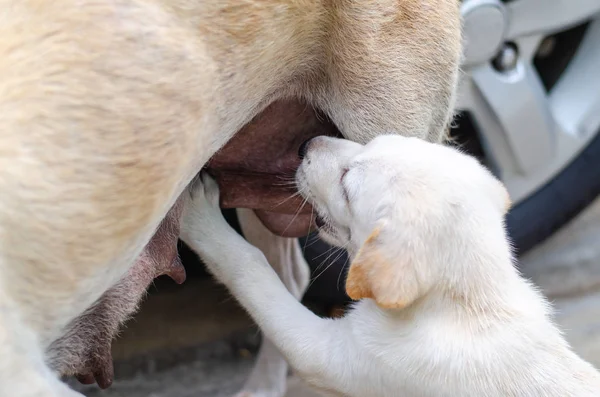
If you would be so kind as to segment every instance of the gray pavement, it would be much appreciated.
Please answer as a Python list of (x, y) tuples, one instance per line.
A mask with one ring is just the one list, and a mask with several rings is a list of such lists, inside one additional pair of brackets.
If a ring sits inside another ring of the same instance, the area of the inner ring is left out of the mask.
[[(251, 328), (251, 322), (225, 291), (206, 280), (194, 280), (177, 289), (168, 284), (159, 284), (160, 293), (151, 294), (139, 313), (116, 343), (113, 350), (116, 363), (117, 380), (111, 389), (100, 391), (94, 387), (79, 388), (88, 396), (133, 397), (221, 397), (230, 396), (239, 389), (249, 370), (258, 344), (257, 330)], [(528, 254), (521, 261), (524, 274), (534, 280), (553, 302), (556, 309), (556, 319), (577, 352), (600, 368), (600, 199), (583, 214), (544, 244)], [(291, 378), (288, 397), (313, 397), (317, 396), (295, 378)]]

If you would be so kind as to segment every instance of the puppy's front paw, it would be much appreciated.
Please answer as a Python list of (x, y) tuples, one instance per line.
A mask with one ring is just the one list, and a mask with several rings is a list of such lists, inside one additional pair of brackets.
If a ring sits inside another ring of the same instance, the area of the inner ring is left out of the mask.
[(219, 206), (219, 188), (217, 183), (210, 175), (202, 171), (196, 181), (194, 181), (190, 189), (190, 195), (189, 199), (194, 203), (193, 208), (201, 215), (207, 215), (209, 216), (214, 213), (220, 213)]
[(214, 179), (206, 172), (202, 172), (199, 178), (193, 191), (192, 196), (196, 195), (201, 196), (204, 201), (209, 204), (207, 207), (210, 207), (212, 210), (219, 211), (219, 189), (218, 185)]
[(197, 180), (192, 184), (185, 200), (184, 207), (181, 219), (181, 224), (180, 237), (186, 242), (194, 240), (208, 243), (217, 239), (221, 238), (223, 233), (228, 233), (230, 228), (223, 216), (220, 210), (219, 203), (219, 189), (217, 183), (208, 174), (203, 172)]

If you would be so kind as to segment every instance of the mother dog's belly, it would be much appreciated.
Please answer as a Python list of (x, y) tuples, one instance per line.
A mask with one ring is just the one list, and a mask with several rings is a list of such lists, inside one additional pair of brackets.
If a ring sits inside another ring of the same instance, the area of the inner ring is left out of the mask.
[(250, 208), (255, 210), (263, 223), (274, 233), (289, 236), (300, 236), (308, 233), (312, 219), (310, 204), (303, 205), (301, 197), (297, 195), (294, 180), (295, 172), (300, 162), (298, 155), (298, 148), (305, 140), (319, 135), (340, 136), (339, 131), (327, 118), (317, 113), (311, 106), (296, 100), (281, 100), (272, 104), (237, 133), (210, 161), (207, 167), (209, 172), (216, 178), (220, 187), (222, 208)]

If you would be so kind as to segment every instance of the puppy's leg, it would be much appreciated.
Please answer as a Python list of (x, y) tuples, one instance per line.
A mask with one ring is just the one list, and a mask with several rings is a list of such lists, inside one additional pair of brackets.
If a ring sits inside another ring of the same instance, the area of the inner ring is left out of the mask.
[[(261, 250), (288, 290), (297, 300), (301, 299), (308, 285), (309, 279), (309, 268), (302, 254), (300, 245), (297, 239), (290, 239), (277, 236), (266, 229), (252, 210), (244, 209), (237, 209), (238, 217), (242, 231), (248, 242)], [(284, 358), (269, 338), (264, 337), (256, 362), (249, 378), (238, 396), (273, 397), (284, 397), (286, 390), (286, 382), (288, 366)]]
[(322, 96), (316, 100), (332, 119), (346, 138), (361, 142), (365, 142), (380, 134), (389, 133), (420, 137), (432, 141), (439, 141), (445, 133), (452, 115), (461, 53), (460, 2), (455, 0), (386, 0), (377, 2), (350, 1), (337, 3), (332, 11), (335, 15), (329, 46), (330, 61), (326, 66), (326, 72), (329, 78)]
[(285, 287), (260, 250), (250, 244), (227, 224), (220, 212), (218, 205), (218, 188), (215, 182), (204, 174), (186, 204), (182, 215), (181, 238), (195, 251), (199, 253), (210, 270), (217, 279), (225, 284), (258, 324), (263, 332), (273, 343), (296, 372), (307, 382), (324, 389), (342, 390), (353, 382), (351, 371), (339, 371), (357, 359), (348, 356), (356, 350), (349, 347), (352, 342), (347, 337), (342, 322), (319, 318), (302, 305)]

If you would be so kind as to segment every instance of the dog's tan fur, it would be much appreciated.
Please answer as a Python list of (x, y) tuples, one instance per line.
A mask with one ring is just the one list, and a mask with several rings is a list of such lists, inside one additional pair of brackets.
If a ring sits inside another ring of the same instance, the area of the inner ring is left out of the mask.
[[(63, 333), (63, 328), (124, 276), (180, 193), (208, 159), (249, 120), (273, 100), (288, 96), (302, 97), (327, 113), (348, 139), (364, 142), (378, 134), (393, 131), (438, 141), (451, 118), (460, 54), (459, 3), (455, 0), (318, 1), (314, 0), (281, 1), (113, 0), (0, 0), (0, 192), (0, 393), (50, 395), (43, 351)], [(12, 376), (8, 367), (20, 362), (20, 375)]]

